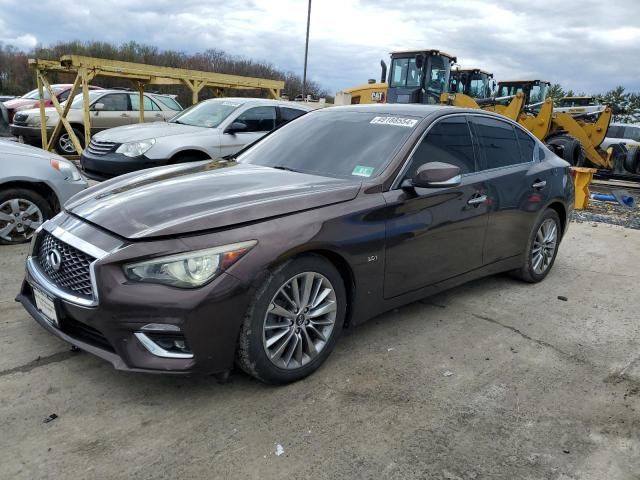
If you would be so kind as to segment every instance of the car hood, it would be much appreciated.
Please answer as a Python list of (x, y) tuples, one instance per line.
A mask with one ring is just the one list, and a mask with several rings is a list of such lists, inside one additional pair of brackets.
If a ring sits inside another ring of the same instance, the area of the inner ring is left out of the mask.
[(9, 161), (15, 161), (15, 158), (8, 159), (9, 156), (27, 156), (39, 158), (47, 161), (47, 164), (51, 159), (60, 158), (58, 155), (38, 148), (6, 139), (2, 139), (0, 142), (0, 161), (6, 160)]
[(176, 235), (216, 229), (342, 202), (354, 199), (362, 183), (281, 170), (253, 165), (222, 161), (207, 161), (194, 164), (155, 168), (118, 177), (91, 188), (76, 196), (65, 207), (66, 211), (125, 238), (132, 240)]
[(18, 108), (27, 106), (34, 107), (38, 104), (38, 100), (18, 98), (4, 102), (5, 107), (10, 110), (14, 110)]
[(123, 143), (176, 135), (189, 134), (203, 132), (211, 133), (214, 129), (179, 124), (175, 123), (157, 122), (151, 123), (126, 125), (109, 129), (99, 133), (94, 136), (95, 140), (119, 143)]

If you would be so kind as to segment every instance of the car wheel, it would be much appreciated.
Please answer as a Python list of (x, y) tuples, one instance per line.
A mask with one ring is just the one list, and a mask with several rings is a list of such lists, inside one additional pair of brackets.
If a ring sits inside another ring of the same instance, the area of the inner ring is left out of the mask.
[(632, 147), (628, 149), (628, 150), (624, 159), (624, 165), (625, 169), (631, 173), (636, 174), (640, 174), (640, 148), (636, 147)]
[(568, 135), (560, 135), (549, 139), (548, 144), (559, 147), (562, 152), (560, 156), (571, 165), (581, 167), (586, 165), (586, 157), (580, 141), (573, 137)]
[[(58, 138), (56, 142), (56, 150), (59, 154), (64, 155), (77, 155), (76, 149), (67, 131), (63, 131)], [(77, 137), (83, 149), (85, 144), (84, 139), (84, 134), (78, 130), (74, 128), (73, 131)]]
[(24, 189), (9, 189), (0, 192), (0, 244), (17, 244), (30, 241), (36, 229), (46, 220), (53, 216), (53, 212), (51, 207), (47, 201), (40, 195), (32, 190)]
[(557, 212), (551, 209), (547, 209), (536, 223), (533, 228), (527, 245), (525, 263), (521, 268), (513, 272), (516, 277), (524, 281), (531, 283), (536, 283), (542, 281), (547, 275), (553, 266), (557, 253), (560, 241), (561, 226)]
[(343, 279), (335, 267), (323, 257), (311, 255), (290, 260), (272, 272), (255, 295), (248, 309), (239, 339), (237, 363), (246, 372), (264, 382), (274, 384), (286, 384), (306, 377), (318, 368), (330, 354), (342, 330), (346, 312), (346, 294)]

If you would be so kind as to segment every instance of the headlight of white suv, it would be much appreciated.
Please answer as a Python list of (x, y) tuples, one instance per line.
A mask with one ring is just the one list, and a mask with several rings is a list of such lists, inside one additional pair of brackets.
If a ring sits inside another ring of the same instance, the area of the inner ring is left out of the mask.
[(147, 139), (149, 140), (138, 141), (134, 142), (124, 143), (117, 148), (116, 152), (121, 153), (129, 157), (135, 157), (140, 156), (147, 152), (155, 143), (155, 139)]
[(209, 282), (236, 262), (258, 243), (254, 240), (181, 254), (168, 256), (142, 262), (129, 264), (124, 266), (125, 275), (131, 280), (140, 282), (159, 283), (181, 288), (194, 288), (199, 287)]
[(65, 179), (70, 180), (77, 181), (82, 179), (82, 177), (77, 169), (73, 163), (67, 160), (63, 159), (59, 159), (51, 158), (50, 163), (53, 168), (57, 170), (65, 176)]

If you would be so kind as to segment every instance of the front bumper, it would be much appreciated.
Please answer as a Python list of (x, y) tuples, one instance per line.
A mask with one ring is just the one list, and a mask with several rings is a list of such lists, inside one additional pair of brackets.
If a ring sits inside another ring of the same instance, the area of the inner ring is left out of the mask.
[[(42, 141), (41, 130), (39, 126), (18, 125), (14, 124), (10, 124), (10, 133), (14, 136), (18, 137), (22, 137), (26, 143), (35, 145), (40, 146)], [(53, 131), (53, 127), (46, 127), (47, 135), (50, 136)]]
[(166, 165), (167, 159), (150, 159), (143, 155), (138, 157), (129, 157), (120, 153), (112, 152), (101, 155), (95, 155), (85, 149), (80, 159), (81, 168), (88, 177), (97, 180), (104, 180), (128, 173), (148, 168)]
[[(210, 374), (226, 372), (233, 368), (238, 334), (248, 303), (248, 290), (233, 276), (223, 273), (207, 286), (198, 289), (184, 290), (159, 285), (128, 282), (122, 273), (122, 262), (110, 263), (108, 255), (95, 261), (94, 270), (94, 285), (97, 289), (95, 303), (83, 302), (64, 292), (47, 277), (33, 255), (28, 258), (26, 274), (20, 293), (16, 299), (43, 328), (67, 342), (108, 361), (118, 370), (153, 373), (191, 374), (197, 373)], [(177, 326), (193, 354), (169, 358), (149, 344), (144, 326), (149, 324)], [(34, 295), (34, 287), (53, 298), (58, 320), (57, 327), (37, 308)], [(49, 231), (56, 230), (47, 225)]]

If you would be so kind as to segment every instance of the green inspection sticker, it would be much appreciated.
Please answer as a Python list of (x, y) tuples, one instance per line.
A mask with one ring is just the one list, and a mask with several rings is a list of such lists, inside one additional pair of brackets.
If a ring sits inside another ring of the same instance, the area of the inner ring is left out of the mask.
[(374, 170), (374, 167), (371, 167), (356, 165), (352, 172), (352, 175), (357, 176), (369, 177), (373, 174)]

